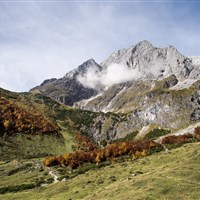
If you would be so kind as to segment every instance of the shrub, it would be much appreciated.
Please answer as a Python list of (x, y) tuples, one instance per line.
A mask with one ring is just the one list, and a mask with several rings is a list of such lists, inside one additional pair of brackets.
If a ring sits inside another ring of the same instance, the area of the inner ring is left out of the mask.
[(7, 99), (1, 97), (0, 100), (0, 117), (1, 127), (2, 125), (4, 126), (0, 128), (10, 134), (19, 133), (21, 132), (30, 134), (37, 133), (42, 133), (46, 134), (49, 133), (53, 133), (58, 134), (59, 128), (55, 125), (47, 120), (43, 115), (35, 113), (33, 110), (27, 110), (20, 107), (15, 103), (13, 103)]
[(132, 157), (134, 159), (148, 155), (152, 149), (161, 147), (159, 146), (161, 145), (151, 140), (148, 140), (144, 141), (130, 141), (118, 143), (114, 143), (104, 148), (98, 149), (94, 149), (90, 151), (87, 152), (83, 151), (76, 151), (72, 153), (66, 154), (62, 156), (56, 157), (49, 157), (44, 160), (44, 165), (47, 166), (59, 165), (63, 164), (71, 168), (72, 169), (74, 169), (85, 163), (94, 163), (98, 164), (103, 161), (108, 161), (112, 159), (112, 160), (119, 157), (128, 155)]

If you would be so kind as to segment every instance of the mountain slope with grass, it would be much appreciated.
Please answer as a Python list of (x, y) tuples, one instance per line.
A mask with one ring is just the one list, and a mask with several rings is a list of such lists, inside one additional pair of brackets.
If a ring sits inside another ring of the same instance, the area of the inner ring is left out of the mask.
[(67, 152), (72, 150), (72, 146), (76, 143), (73, 138), (73, 135), (66, 130), (62, 129), (58, 126), (57, 120), (54, 114), (54, 107), (60, 106), (60, 104), (48, 97), (41, 95), (35, 95), (27, 93), (16, 93), (1, 89), (0, 90), (0, 144), (1, 142), (0, 151), (0, 155), (2, 160), (18, 159), (36, 157), (42, 157), (48, 155), (55, 155)]
[[(199, 180), (200, 176), (199, 171), (199, 151), (200, 143), (188, 143), (178, 148), (160, 152), (147, 157), (132, 161), (115, 162), (102, 166), (89, 167), (88, 169), (77, 170), (69, 174), (61, 168), (57, 167), (50, 169), (44, 168), (35, 161), (30, 164), (27, 162), (22, 164), (18, 163), (1, 163), (0, 167), (1, 171), (1, 181), (0, 192), (4, 191), (6, 193), (0, 196), (0, 197), (6, 200), (9, 199), (39, 199), (37, 200), (50, 199), (61, 200), (66, 198), (71, 199), (86, 199), (90, 200), (95, 199), (138, 199), (158, 199), (162, 197), (164, 199), (184, 199), (188, 200), (193, 199), (198, 199), (200, 189)], [(57, 176), (68, 177), (59, 182), (48, 185), (44, 187), (36, 187), (37, 184), (44, 183), (48, 184), (54, 181), (49, 174), (50, 170), (54, 172)], [(16, 168), (15, 174), (11, 169)], [(36, 188), (34, 189), (26, 190), (29, 188)], [(26, 166), (20, 168), (21, 165)], [(28, 171), (31, 173), (24, 173)]]

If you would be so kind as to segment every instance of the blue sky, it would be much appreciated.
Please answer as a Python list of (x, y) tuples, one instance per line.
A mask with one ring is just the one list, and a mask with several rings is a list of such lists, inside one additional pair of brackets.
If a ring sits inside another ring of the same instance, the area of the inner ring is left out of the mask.
[(162, 47), (173, 45), (183, 54), (189, 56), (195, 55), (200, 55), (200, 1), (166, 1), (146, 2), (134, 1), (130, 2), (118, 1), (103, 2), (97, 1), (80, 1), (74, 2), (52, 1), (12, 2), (0, 1), (0, 87), (14, 91), (27, 91), (31, 88), (39, 84), (46, 79), (55, 77), (58, 78), (64, 76), (67, 72), (81, 64), (88, 59), (93, 58), (99, 63), (109, 56), (112, 52), (122, 48), (127, 48), (137, 43), (142, 40), (148, 40), (155, 46)]

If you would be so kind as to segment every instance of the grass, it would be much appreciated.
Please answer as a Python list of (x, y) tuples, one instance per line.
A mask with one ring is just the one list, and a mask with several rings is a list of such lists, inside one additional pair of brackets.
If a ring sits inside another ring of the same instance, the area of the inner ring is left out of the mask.
[(145, 139), (149, 138), (147, 139), (153, 139), (157, 138), (161, 136), (163, 136), (170, 133), (170, 130), (160, 129), (158, 128), (156, 128), (152, 130), (145, 136)]
[(112, 141), (112, 143), (121, 142), (129, 141), (134, 140), (135, 136), (139, 133), (137, 132), (134, 132), (127, 134), (125, 137), (117, 139)]
[[(143, 199), (182, 199), (186, 200), (193, 199), (199, 199), (200, 193), (200, 174), (199, 169), (200, 161), (199, 159), (200, 155), (199, 151), (200, 143), (187, 143), (180, 147), (164, 152), (160, 152), (150, 156), (133, 161), (120, 162), (97, 168), (91, 167), (80, 173), (77, 171), (67, 173), (78, 173), (77, 175), (70, 179), (53, 184), (46, 187), (39, 187), (34, 189), (26, 190), (15, 193), (8, 193), (0, 196), (0, 199), (8, 200), (9, 199), (27, 199), (48, 200), (80, 199), (89, 200), (96, 199), (100, 200), (125, 199), (132, 199), (136, 200)], [(26, 173), (19, 176), (20, 171), (8, 177), (5, 173), (1, 179), (1, 185), (6, 186), (17, 181), (21, 180), (20, 184), (24, 184), (34, 178), (34, 174), (30, 175)], [(5, 169), (10, 164), (2, 164), (0, 170)], [(61, 167), (62, 176), (66, 173)], [(34, 172), (39, 173), (40, 177), (43, 177), (42, 172)], [(59, 173), (59, 168), (57, 168), (57, 173)], [(52, 170), (56, 170), (55, 166)]]
[(8, 162), (1, 165), (0, 166), (0, 174), (1, 178), (0, 187), (0, 194), (9, 193), (20, 191), (33, 188), (38, 187), (43, 183), (49, 183), (51, 178), (53, 178), (47, 173), (49, 172), (48, 168), (43, 168), (42, 164), (41, 159), (34, 159), (30, 160), (20, 160), (22, 161), (13, 160), (12, 162)]
[(43, 157), (49, 155), (61, 155), (67, 152), (71, 152), (72, 150), (72, 146), (75, 145), (75, 142), (72, 134), (66, 130), (62, 130), (61, 133), (63, 137), (64, 138), (58, 138), (52, 135), (32, 135), (22, 134), (22, 133), (7, 137), (5, 136), (4, 138), (0, 137), (0, 156), (1, 160), (6, 160), (19, 159), (26, 158)]

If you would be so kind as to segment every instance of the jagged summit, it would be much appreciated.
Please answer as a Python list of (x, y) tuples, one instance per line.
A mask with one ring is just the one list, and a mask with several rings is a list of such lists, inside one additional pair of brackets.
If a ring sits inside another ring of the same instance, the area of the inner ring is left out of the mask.
[(148, 42), (150, 41), (145, 40), (138, 42), (134, 47), (137, 49), (141, 48), (140, 49), (144, 48), (144, 49), (148, 48), (152, 48), (153, 47), (152, 43)]
[(95, 61), (94, 59), (90, 59), (86, 61), (82, 64), (78, 66), (75, 70), (79, 72), (83, 72), (83, 73), (87, 71), (88, 68), (92, 67), (96, 67), (97, 66), (98, 67), (99, 66)]
[(140, 73), (142, 77), (146, 77), (156, 79), (164, 78), (173, 75), (177, 76), (177, 78), (181, 80), (189, 77), (190, 73), (194, 68), (190, 59), (182, 55), (177, 49), (170, 45), (170, 46), (163, 48), (154, 47), (151, 43), (146, 40), (144, 40), (133, 46), (127, 49), (120, 50), (111, 54), (112, 55), (101, 63), (102, 66), (107, 67), (114, 63), (121, 64), (133, 69), (137, 69)]
[(106, 67), (111, 64), (114, 63), (126, 63), (125, 60), (126, 59), (131, 55), (134, 54), (144, 54), (146, 50), (147, 50), (154, 47), (153, 46), (149, 41), (145, 40), (141, 41), (135, 45), (134, 45), (127, 49), (122, 49), (112, 53), (111, 56), (110, 56), (101, 63), (101, 65)]
[(97, 71), (101, 71), (102, 69), (102, 67), (101, 66), (97, 64), (95, 60), (91, 58), (91, 59), (88, 60), (83, 63), (76, 68), (72, 70), (65, 75), (65, 78), (75, 78), (80, 75), (84, 75), (87, 71), (88, 69), (93, 68), (97, 70)]

